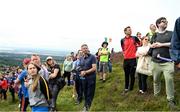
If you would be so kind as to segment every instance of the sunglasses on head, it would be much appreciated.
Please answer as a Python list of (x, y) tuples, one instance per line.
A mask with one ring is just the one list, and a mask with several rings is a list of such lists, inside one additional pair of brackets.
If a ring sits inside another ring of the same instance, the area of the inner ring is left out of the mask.
[(161, 20), (161, 22), (165, 23), (169, 23), (168, 22), (167, 20)]

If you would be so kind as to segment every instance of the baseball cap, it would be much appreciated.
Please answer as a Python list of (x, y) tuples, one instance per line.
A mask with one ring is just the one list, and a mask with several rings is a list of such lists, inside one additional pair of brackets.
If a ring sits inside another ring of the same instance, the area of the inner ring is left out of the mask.
[(27, 65), (28, 64), (32, 61), (31, 60), (30, 58), (25, 58), (23, 61), (23, 63)]

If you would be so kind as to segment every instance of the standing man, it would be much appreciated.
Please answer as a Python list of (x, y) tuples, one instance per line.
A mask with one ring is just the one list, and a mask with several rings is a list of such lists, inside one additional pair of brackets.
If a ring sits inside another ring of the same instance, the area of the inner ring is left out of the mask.
[(47, 68), (43, 65), (41, 64), (41, 60), (39, 55), (35, 54), (34, 53), (31, 57), (31, 61), (40, 67), (41, 69), (39, 72), (40, 75), (48, 81), (49, 81), (49, 74)]
[(171, 52), (171, 57), (175, 62), (177, 68), (180, 68), (180, 17), (178, 18), (177, 19), (175, 23), (173, 35), (171, 41), (171, 47), (170, 54)]
[[(122, 39), (121, 40), (121, 45), (123, 53), (124, 58), (123, 69), (124, 67), (125, 77), (125, 89), (123, 93), (123, 94), (128, 92), (129, 90), (133, 90), (133, 88), (135, 80), (135, 74), (137, 62), (136, 61), (136, 53), (137, 47), (140, 43), (140, 41), (137, 37), (133, 36), (131, 36), (132, 32), (130, 26), (129, 26), (124, 29), (124, 32), (126, 36)], [(130, 77), (130, 82), (129, 80)]]
[(19, 74), (16, 80), (15, 79), (15, 84), (19, 84), (20, 82), (22, 91), (22, 96), (20, 100), (20, 111), (24, 112), (24, 110), (25, 112), (29, 103), (29, 98), (28, 89), (29, 88), (25, 87), (25, 81), (27, 78), (28, 77), (27, 66), (30, 62), (32, 60), (29, 58), (25, 58), (23, 61), (23, 65), (24, 69), (20, 74), (20, 76)]
[(108, 45), (108, 43), (107, 42), (103, 42), (102, 45), (101, 51), (100, 49), (98, 53), (98, 54), (100, 57), (99, 69), (100, 75), (100, 80), (104, 80), (102, 81), (105, 82), (108, 69), (109, 55), (110, 53), (107, 47)]
[(174, 108), (175, 104), (174, 99), (174, 63), (172, 62), (168, 62), (168, 61), (157, 58), (158, 54), (159, 55), (162, 57), (171, 59), (170, 58), (169, 48), (170, 44), (172, 35), (172, 31), (168, 31), (166, 30), (168, 21), (167, 21), (165, 17), (161, 17), (156, 20), (156, 25), (158, 29), (156, 36), (153, 36), (151, 40), (151, 47), (154, 48), (152, 52), (152, 68), (154, 91), (154, 96), (156, 96), (160, 93), (161, 87), (161, 74), (163, 73), (165, 81), (166, 88), (167, 100), (169, 105), (171, 109)]
[(84, 91), (83, 91), (85, 99), (84, 110), (84, 111), (88, 111), (92, 103), (94, 96), (95, 91), (96, 79), (96, 60), (95, 56), (89, 53), (89, 50), (87, 44), (83, 44), (81, 47), (81, 49), (83, 53), (83, 57), (80, 58), (80, 69), (81, 67), (80, 76), (83, 77), (84, 77), (83, 84)]

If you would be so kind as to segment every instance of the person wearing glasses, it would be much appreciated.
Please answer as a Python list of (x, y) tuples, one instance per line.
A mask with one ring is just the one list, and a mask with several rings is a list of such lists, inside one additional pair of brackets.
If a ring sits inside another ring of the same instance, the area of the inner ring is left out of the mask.
[(169, 61), (163, 60), (157, 57), (159, 55), (164, 58), (170, 59), (170, 55), (169, 50), (172, 34), (172, 31), (170, 31), (166, 30), (168, 23), (167, 19), (165, 17), (161, 17), (156, 20), (156, 25), (158, 29), (158, 31), (156, 34), (156, 36), (153, 36), (151, 40), (151, 48), (153, 48), (152, 55), (152, 70), (153, 78), (154, 92), (154, 96), (156, 96), (160, 94), (161, 88), (161, 75), (163, 74), (164, 76), (166, 88), (166, 92), (168, 104), (171, 110), (175, 108), (174, 93), (174, 63), (171, 61)]
[(148, 75), (147, 70), (149, 70), (150, 69), (148, 65), (149, 65), (151, 60), (150, 56), (147, 55), (149, 48), (150, 50), (149, 38), (146, 36), (144, 36), (141, 38), (142, 42), (142, 46), (140, 47), (138, 47), (136, 54), (136, 55), (138, 58), (137, 68), (138, 67), (140, 63), (141, 65), (140, 64), (141, 68), (141, 72), (140, 69), (138, 72), (136, 68), (136, 71), (138, 75), (138, 79), (139, 83), (138, 82), (139, 88), (139, 93), (144, 94), (147, 90), (147, 80), (146, 82)]

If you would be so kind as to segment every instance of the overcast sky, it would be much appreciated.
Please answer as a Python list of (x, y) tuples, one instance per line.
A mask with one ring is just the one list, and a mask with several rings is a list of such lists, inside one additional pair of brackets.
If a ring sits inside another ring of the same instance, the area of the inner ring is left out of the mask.
[(44, 49), (76, 51), (80, 48), (81, 44), (86, 43), (88, 44), (91, 51), (95, 51), (100, 47), (102, 42), (104, 41), (104, 37), (112, 38), (112, 42), (110, 44), (110, 48), (114, 47), (116, 52), (117, 51), (121, 50), (120, 45), (120, 39), (124, 37), (123, 29), (127, 26), (131, 26), (133, 31), (133, 35), (135, 35), (137, 31), (141, 32), (144, 36), (149, 30), (149, 26), (151, 23), (155, 23), (156, 19), (162, 16), (166, 17), (168, 21), (168, 30), (173, 30), (175, 19), (180, 16), (180, 10), (179, 3), (180, 5), (180, 0), (47, 0), (0, 0), (0, 48), (12, 48), (16, 47), (23, 48), (39, 48)]

